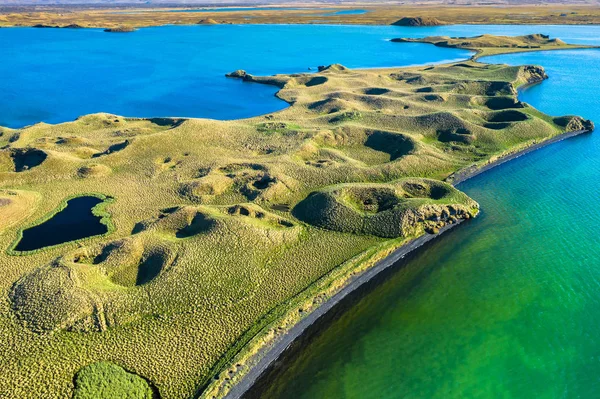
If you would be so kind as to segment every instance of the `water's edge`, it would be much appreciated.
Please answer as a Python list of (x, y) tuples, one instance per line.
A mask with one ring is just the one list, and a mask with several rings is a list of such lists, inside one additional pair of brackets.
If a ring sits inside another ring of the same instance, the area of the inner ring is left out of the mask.
[[(260, 349), (253, 357), (260, 359), (225, 395), (225, 399), (240, 399), (252, 389), (262, 377), (277, 366), (277, 361), (312, 327), (322, 320), (323, 316), (331, 312), (351, 294), (367, 284), (384, 271), (397, 264), (401, 260), (419, 249), (442, 234), (459, 225), (466, 220), (460, 219), (456, 223), (444, 226), (436, 235), (425, 234), (402, 245), (391, 254), (349, 281), (342, 289), (329, 298), (291, 328), (277, 341)], [(560, 134), (517, 151), (503, 155), (487, 164), (468, 167), (456, 172), (452, 176), (452, 184), (456, 185), (514, 159), (563, 140), (590, 132), (586, 130), (580, 130)]]

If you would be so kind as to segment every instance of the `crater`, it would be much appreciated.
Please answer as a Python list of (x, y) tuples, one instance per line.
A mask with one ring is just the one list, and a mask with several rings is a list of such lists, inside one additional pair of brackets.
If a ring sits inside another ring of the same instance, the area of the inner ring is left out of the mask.
[(466, 144), (471, 144), (475, 140), (475, 136), (468, 129), (460, 127), (462, 128), (456, 128), (439, 131), (437, 137), (439, 141), (445, 143), (454, 142)]
[(186, 226), (178, 230), (175, 234), (177, 238), (188, 238), (199, 234), (208, 232), (213, 229), (217, 225), (214, 219), (208, 217), (204, 214), (200, 212), (197, 212), (192, 219), (190, 223)]
[(389, 93), (391, 90), (384, 88), (368, 88), (364, 90), (364, 94), (371, 95), (383, 95)]
[(47, 158), (47, 154), (43, 151), (37, 149), (31, 148), (25, 149), (12, 149), (10, 152), (10, 156), (12, 159), (14, 166), (14, 172), (23, 172), (29, 170), (42, 164)]
[(528, 115), (522, 112), (515, 110), (506, 110), (498, 112), (488, 115), (487, 118), (488, 122), (498, 123), (507, 122), (515, 122), (524, 121), (530, 118)]
[(415, 150), (415, 143), (408, 137), (401, 134), (379, 131), (367, 132), (368, 137), (364, 145), (376, 151), (380, 151), (390, 155), (390, 161), (393, 161), (409, 154)]
[(511, 97), (491, 97), (493, 98), (486, 99), (484, 103), (485, 106), (492, 110), (500, 110), (516, 108), (524, 108), (524, 104), (516, 99)]
[(441, 185), (429, 184), (413, 182), (404, 182), (401, 187), (410, 197), (421, 198), (429, 198), (435, 200), (439, 200), (448, 194), (449, 194), (449, 190)]
[(103, 156), (109, 155), (113, 153), (121, 151), (131, 144), (131, 140), (124, 140), (126, 141), (109, 146), (104, 152), (95, 154), (91, 157), (96, 158)]
[(370, 213), (379, 213), (390, 209), (399, 204), (399, 199), (394, 190), (390, 188), (360, 187), (354, 187), (346, 189), (344, 199), (351, 205), (363, 212)]

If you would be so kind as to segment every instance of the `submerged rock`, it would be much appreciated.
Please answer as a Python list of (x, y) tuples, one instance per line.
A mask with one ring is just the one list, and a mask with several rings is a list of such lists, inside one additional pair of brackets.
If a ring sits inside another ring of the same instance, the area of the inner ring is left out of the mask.
[(115, 33), (125, 33), (132, 32), (136, 31), (136, 29), (132, 27), (121, 26), (121, 27), (108, 28), (104, 29), (104, 32)]

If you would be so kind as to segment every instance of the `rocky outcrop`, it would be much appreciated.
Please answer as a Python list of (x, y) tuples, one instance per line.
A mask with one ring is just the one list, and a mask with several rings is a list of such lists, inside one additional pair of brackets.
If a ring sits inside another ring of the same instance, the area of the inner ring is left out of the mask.
[(434, 17), (405, 17), (391, 24), (397, 26), (417, 27), (434, 26), (438, 26), (445, 25), (445, 23), (441, 21)]
[(531, 84), (540, 82), (549, 78), (545, 71), (543, 67), (531, 65), (526, 65), (528, 66), (523, 66), (519, 72), (519, 78), (524, 80), (527, 84)]
[(247, 73), (245, 70), (240, 70), (242, 69), (238, 70), (228, 73), (225, 76), (229, 78), (244, 78), (247, 76), (252, 76), (248, 74)]
[(134, 32), (136, 29), (132, 27), (128, 27), (123, 26), (119, 27), (109, 28), (104, 29), (104, 32), (115, 33), (123, 33)]
[(564, 127), (565, 132), (571, 132), (586, 131), (590, 132), (594, 130), (595, 127), (593, 121), (584, 119), (578, 116), (566, 116), (554, 118), (554, 122), (558, 125)]
[(198, 25), (215, 25), (220, 23), (211, 18), (206, 18), (208, 19), (202, 19), (197, 22)]

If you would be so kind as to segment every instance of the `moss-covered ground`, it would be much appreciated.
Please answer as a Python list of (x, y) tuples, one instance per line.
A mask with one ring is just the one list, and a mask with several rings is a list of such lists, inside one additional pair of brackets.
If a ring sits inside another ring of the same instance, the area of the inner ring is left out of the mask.
[[(60, 397), (147, 397), (154, 388), (164, 398), (185, 398), (198, 394), (213, 381), (205, 395), (218, 395), (247, 368), (246, 363), (260, 343), (266, 343), (340, 287), (346, 279), (411, 238), (477, 214), (477, 203), (442, 180), (457, 170), (588, 124), (577, 117), (552, 118), (515, 99), (518, 86), (543, 80), (545, 74), (540, 67), (514, 67), (465, 61), (457, 64), (397, 69), (350, 70), (335, 64), (314, 75), (284, 75), (257, 77), (238, 71), (234, 76), (282, 87), (278, 94), (291, 107), (273, 114), (235, 121), (156, 119), (132, 119), (106, 114), (88, 115), (60, 125), (39, 124), (18, 130), (2, 129), (0, 157), (0, 335), (0, 396), (25, 398)], [(112, 226), (108, 235), (55, 246), (19, 256), (7, 252), (23, 228), (56, 212), (66, 198), (96, 192), (112, 199), (103, 211)], [(131, 386), (131, 396), (117, 396)]]

